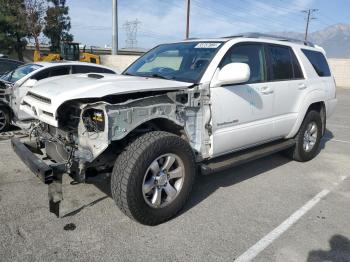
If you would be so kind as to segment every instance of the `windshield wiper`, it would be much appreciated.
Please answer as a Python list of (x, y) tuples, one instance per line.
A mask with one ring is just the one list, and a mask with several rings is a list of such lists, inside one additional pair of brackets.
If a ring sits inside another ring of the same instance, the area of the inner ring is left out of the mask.
[(173, 79), (173, 77), (169, 77), (156, 73), (152, 73), (154, 74), (147, 75), (144, 77), (148, 77), (159, 78), (169, 80)]
[(135, 75), (127, 72), (122, 75), (135, 76), (137, 75)]

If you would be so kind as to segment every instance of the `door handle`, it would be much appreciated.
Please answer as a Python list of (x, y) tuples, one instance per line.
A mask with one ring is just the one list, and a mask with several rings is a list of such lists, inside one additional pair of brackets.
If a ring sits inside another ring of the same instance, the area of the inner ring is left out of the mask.
[(272, 94), (274, 92), (272, 88), (268, 86), (263, 86), (265, 87), (262, 87), (260, 91), (262, 92), (260, 93), (267, 95), (268, 94)]
[(306, 84), (299, 84), (298, 87), (299, 90), (302, 90), (307, 88)]

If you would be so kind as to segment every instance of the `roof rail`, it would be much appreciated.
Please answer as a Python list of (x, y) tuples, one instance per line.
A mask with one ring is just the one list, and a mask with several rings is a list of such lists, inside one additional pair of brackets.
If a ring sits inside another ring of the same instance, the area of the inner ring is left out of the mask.
[(311, 42), (298, 39), (297, 39), (281, 36), (272, 35), (268, 34), (257, 33), (253, 32), (255, 33), (245, 33), (238, 35), (222, 37), (225, 38), (235, 38), (239, 37), (254, 38), (261, 38), (287, 42), (298, 43), (308, 46), (314, 47), (315, 45), (312, 43)]

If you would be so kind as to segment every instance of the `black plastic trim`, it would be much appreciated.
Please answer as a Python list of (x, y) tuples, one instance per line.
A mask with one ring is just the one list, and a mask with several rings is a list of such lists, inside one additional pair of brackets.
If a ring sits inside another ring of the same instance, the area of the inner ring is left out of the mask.
[(50, 184), (53, 180), (54, 178), (53, 173), (53, 169), (42, 160), (36, 156), (35, 155), (28, 147), (17, 138), (12, 138), (11, 140), (11, 144), (15, 152), (19, 157), (29, 168), (42, 182), (46, 184)]

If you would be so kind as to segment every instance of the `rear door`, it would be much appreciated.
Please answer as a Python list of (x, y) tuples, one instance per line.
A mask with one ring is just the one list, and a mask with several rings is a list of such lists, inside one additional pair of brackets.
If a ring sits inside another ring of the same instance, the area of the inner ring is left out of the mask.
[(273, 107), (274, 133), (274, 137), (284, 137), (290, 132), (298, 116), (298, 104), (300, 99), (303, 95), (307, 87), (300, 64), (292, 48), (288, 46), (270, 44), (266, 45), (268, 60), (268, 69), (269, 85), (274, 91), (274, 103)]

